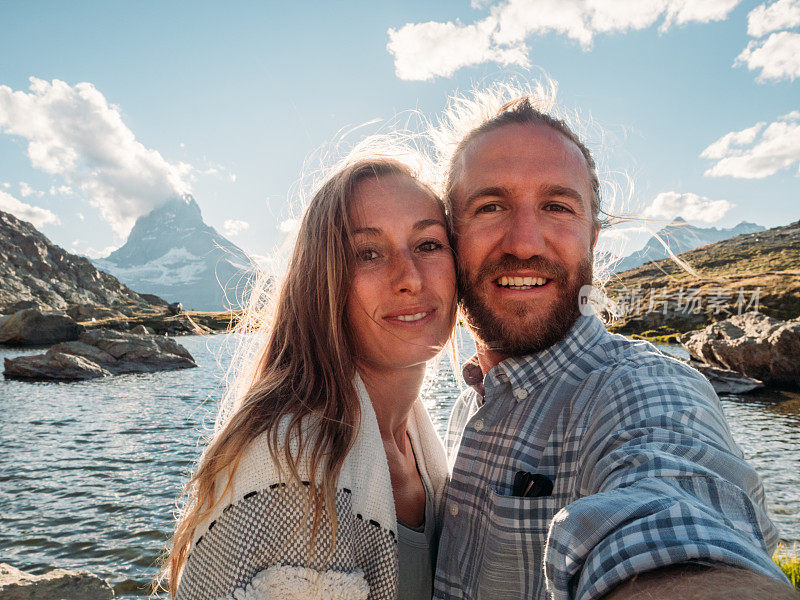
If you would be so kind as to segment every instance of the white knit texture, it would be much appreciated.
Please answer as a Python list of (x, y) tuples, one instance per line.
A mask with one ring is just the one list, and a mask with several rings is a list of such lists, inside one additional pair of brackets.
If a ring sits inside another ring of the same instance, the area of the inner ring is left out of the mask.
[[(374, 409), (360, 376), (356, 376), (354, 382), (361, 409), (361, 421), (358, 435), (351, 450), (345, 458), (336, 489), (348, 488), (352, 493), (352, 510), (368, 521), (376, 521), (383, 528), (397, 534), (396, 515), (388, 465)], [(219, 518), (226, 506), (240, 501), (248, 493), (265, 489), (274, 484), (286, 483), (289, 473), (288, 466), (284, 463), (279, 466), (270, 455), (268, 444), (268, 433), (264, 433), (250, 443), (244, 453), (231, 485), (231, 490), (194, 531), (193, 546), (207, 530), (209, 524)], [(420, 399), (414, 402), (408, 421), (408, 431), (419, 462), (420, 473), (434, 493), (434, 503), (437, 510), (448, 474), (444, 448)], [(299, 474), (303, 480), (311, 480), (307, 460), (299, 463)], [(227, 474), (221, 473), (217, 482), (217, 489), (221, 492), (227, 483)], [(279, 427), (279, 442), (286, 431), (287, 418)], [(296, 441), (291, 446), (296, 450)]]
[(305, 567), (283, 566), (272, 566), (256, 575), (247, 587), (238, 589), (224, 600), (367, 600), (370, 589), (362, 571), (347, 573), (329, 570), (322, 572)]

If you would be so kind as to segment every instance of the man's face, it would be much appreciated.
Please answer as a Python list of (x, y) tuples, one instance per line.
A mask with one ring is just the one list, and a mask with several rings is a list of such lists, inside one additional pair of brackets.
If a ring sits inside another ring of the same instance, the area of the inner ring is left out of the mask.
[(480, 346), (503, 356), (514, 356), (542, 351), (564, 337), (579, 315), (579, 289), (592, 282), (592, 252), (597, 236), (591, 209), (592, 192), (587, 164), (579, 148), (559, 132), (545, 125), (515, 124), (500, 127), (479, 136), (466, 147), (459, 160), (452, 195), (454, 209), (460, 296), (463, 310)]

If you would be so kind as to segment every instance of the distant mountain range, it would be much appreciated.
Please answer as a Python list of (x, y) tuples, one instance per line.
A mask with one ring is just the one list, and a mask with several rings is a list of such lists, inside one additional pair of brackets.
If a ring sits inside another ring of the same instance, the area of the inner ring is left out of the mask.
[(732, 238), (741, 235), (765, 231), (764, 227), (743, 221), (734, 227), (726, 229), (712, 227), (708, 228), (701, 228), (690, 225), (683, 219), (678, 217), (651, 237), (643, 248), (634, 252), (618, 261), (612, 270), (617, 274), (643, 265), (650, 262), (662, 260), (670, 256), (664, 244), (676, 255), (708, 244)]
[(125, 244), (105, 258), (92, 260), (97, 267), (112, 274), (132, 288), (144, 293), (155, 294), (170, 302), (181, 302), (184, 308), (198, 310), (224, 310), (237, 305), (247, 280), (252, 271), (251, 260), (244, 251), (204, 222), (200, 208), (191, 194), (170, 200), (137, 220)]
[(159, 299), (143, 297), (110, 275), (97, 269), (87, 258), (72, 254), (54, 244), (31, 224), (0, 210), (0, 313), (19, 302), (35, 302), (40, 308), (64, 310), (73, 305), (86, 304), (115, 308), (148, 306)]

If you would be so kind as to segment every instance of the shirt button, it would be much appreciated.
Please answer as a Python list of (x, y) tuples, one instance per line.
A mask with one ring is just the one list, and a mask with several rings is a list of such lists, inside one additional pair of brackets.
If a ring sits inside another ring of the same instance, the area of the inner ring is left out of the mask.
[(452, 516), (457, 516), (459, 511), (459, 506), (455, 503), (451, 503), (450, 508), (449, 506), (449, 511)]
[(473, 423), (473, 427), (476, 431), (480, 431), (484, 428), (484, 423), (480, 418)]
[(528, 395), (528, 394), (527, 390), (523, 388), (520, 388), (515, 391), (515, 395), (518, 400), (520, 400), (525, 399)]

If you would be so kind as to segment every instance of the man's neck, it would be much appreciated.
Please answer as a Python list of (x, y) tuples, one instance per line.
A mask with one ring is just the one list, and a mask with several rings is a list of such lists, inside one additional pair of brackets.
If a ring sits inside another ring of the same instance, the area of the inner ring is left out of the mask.
[(502, 361), (509, 357), (508, 355), (488, 348), (481, 340), (475, 338), (476, 341), (477, 357), (479, 365), (484, 376), (493, 368)]

